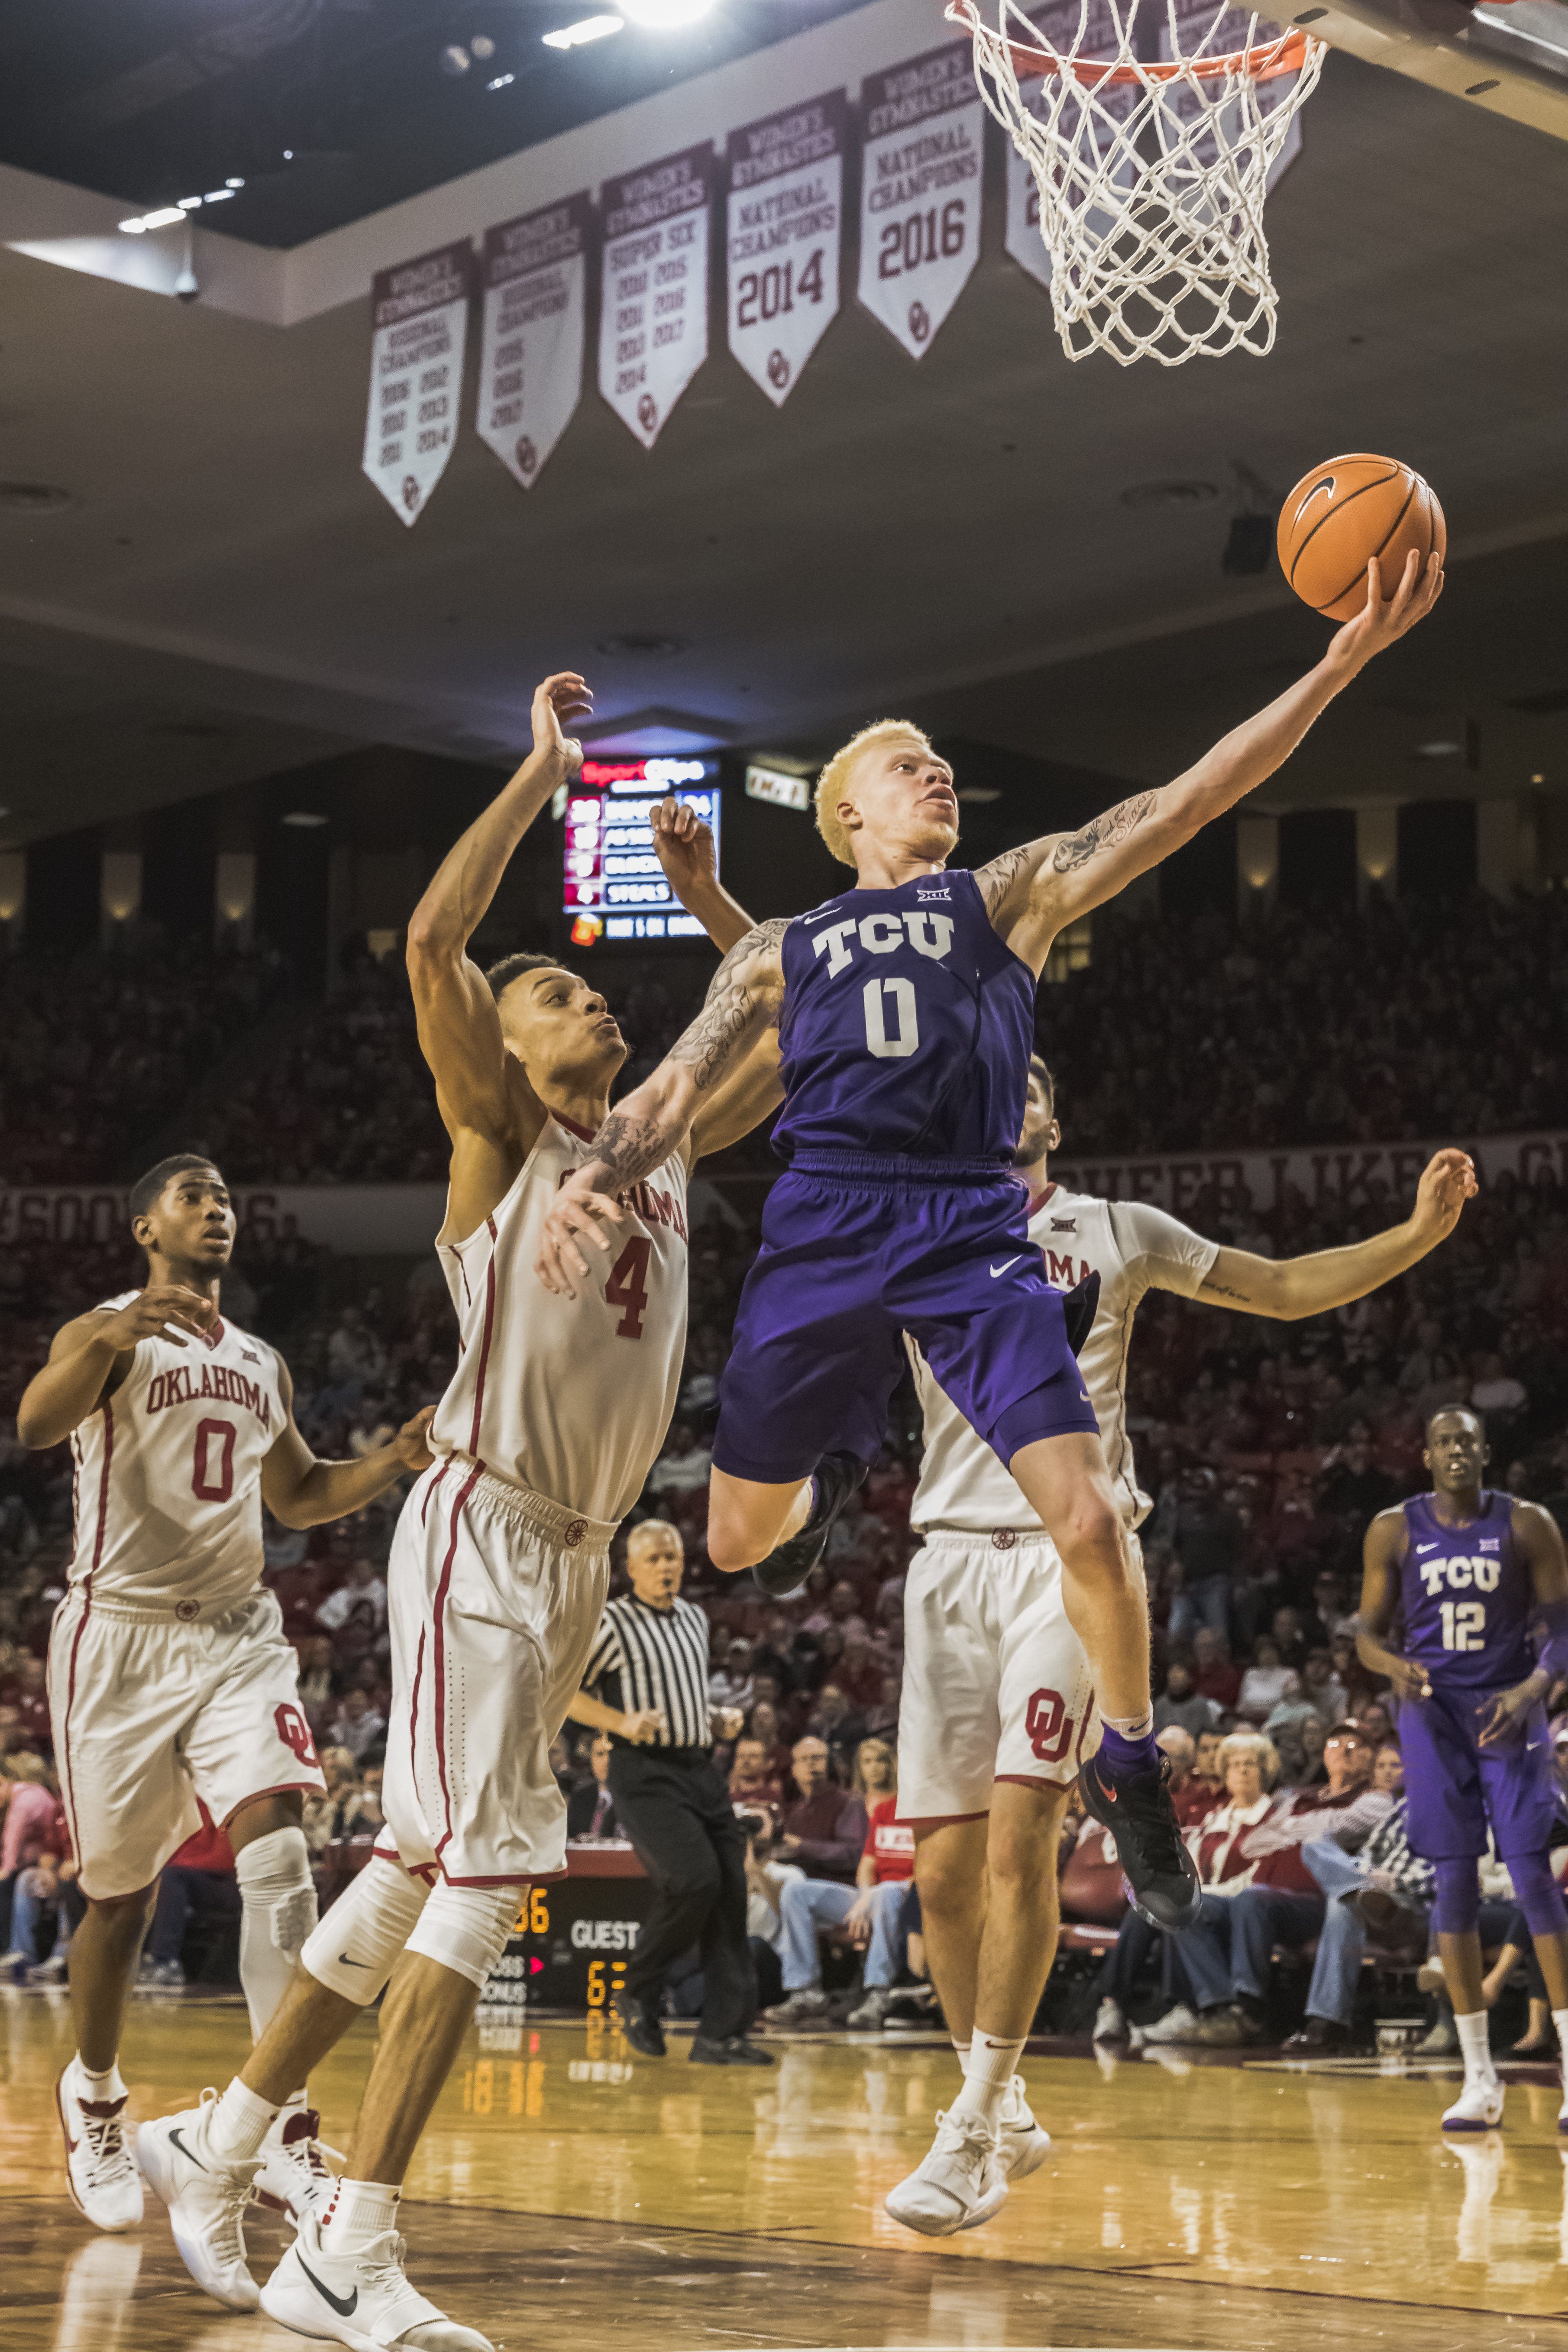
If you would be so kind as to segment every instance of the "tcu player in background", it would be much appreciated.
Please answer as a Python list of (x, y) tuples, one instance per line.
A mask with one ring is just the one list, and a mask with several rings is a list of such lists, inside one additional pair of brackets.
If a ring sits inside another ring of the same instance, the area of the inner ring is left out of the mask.
[[(421, 2352), (489, 2352), (483, 2336), (450, 2321), (406, 2280), (395, 2217), (405, 2174), (516, 1916), (521, 1887), (564, 1874), (566, 1811), (548, 1755), (580, 1685), (604, 1611), (610, 1541), (664, 1442), (679, 1383), (687, 1324), (687, 1177), (693, 1159), (745, 1133), (777, 1085), (766, 1053), (738, 1066), (689, 1134), (626, 1192), (621, 1251), (576, 1307), (548, 1297), (530, 1272), (549, 1203), (588, 1151), (628, 1048), (601, 994), (546, 955), (515, 954), (482, 972), (467, 952), (521, 838), (582, 761), (561, 722), (592, 708), (583, 678), (562, 673), (534, 694), (532, 753), (440, 866), (408, 926), (407, 958), (421, 1043), (452, 1145), (447, 1211), (437, 1246), (458, 1319), (462, 1354), (428, 1433), (435, 1462), (404, 1504), (388, 1571), (394, 1685), (384, 1790), (386, 1837), (306, 1945), (294, 1990), (244, 2068), (216, 2103), (142, 2126), (138, 2149), (197, 2284), (231, 2308), (255, 2308), (301, 2336)], [(259, 2294), (246, 2263), (241, 2218), (270, 2120), (298, 2073), (318, 2062), (377, 1999), (407, 1950), (387, 2000), (345, 2173), (324, 2212), (312, 2210)]]
[[(1501, 2124), (1504, 2093), (1490, 2057), (1479, 1932), (1479, 1860), (1487, 1849), (1489, 1823), (1532, 1937), (1562, 2050), (1568, 2054), (1568, 1910), (1549, 1863), (1550, 1834), (1560, 1814), (1543, 1706), (1551, 1683), (1568, 1671), (1568, 1562), (1558, 1524), (1542, 1507), (1481, 1485), (1489, 1454), (1479, 1413), (1451, 1406), (1430, 1417), (1425, 1457), (1433, 1489), (1374, 1517), (1366, 1533), (1358, 1650), (1363, 1664), (1394, 1685), (1411, 1849), (1436, 1865), (1433, 1924), (1461, 2044), (1465, 2086), (1441, 2119), (1446, 2132), (1479, 2133)], [(1544, 1636), (1538, 1657), (1530, 1640), (1532, 1622)], [(1557, 2127), (1568, 2133), (1568, 2095)]]
[[(916, 1342), (904, 1335), (923, 1411), (927, 1447), (910, 1521), (928, 1538), (910, 1564), (905, 1596), (906, 1655), (900, 1721), (900, 1821), (912, 1826), (929, 1965), (967, 2079), (924, 2161), (886, 2200), (892, 2217), (926, 2234), (943, 2235), (984, 2221), (1049, 2149), (1016, 2074), (998, 2080), (987, 2064), (968, 2074), (977, 2011), (1002, 2030), (987, 2039), (1019, 2044), (1027, 2034), (1054, 1958), (1058, 1926), (1056, 1849), (1066, 1796), (1100, 1738), (1089, 1661), (1063, 1603), (1061, 1557), (1017, 1485), (943, 1390)], [(1249, 1313), (1292, 1320), (1329, 1311), (1390, 1281), (1446, 1239), (1477, 1185), (1470, 1159), (1457, 1150), (1437, 1153), (1423, 1175), (1411, 1219), (1355, 1246), (1277, 1263), (1205, 1240), (1157, 1208), (1065, 1192), (1047, 1179), (1048, 1155), (1060, 1146), (1051, 1074), (1034, 1055), (1012, 1171), (1027, 1194), (1026, 1232), (1051, 1284), (1068, 1290), (1099, 1280), (1097, 1312), (1077, 1361), (1094, 1408), (1107, 1476), (1142, 1587), (1136, 1528), (1152, 1506), (1138, 1485), (1126, 1425), (1126, 1367), (1135, 1311), (1151, 1286)], [(668, 802), (656, 815), (656, 844), (671, 886), (722, 950), (742, 936), (747, 918), (717, 887), (710, 836), (689, 811)]]
[[(355, 1512), (428, 1460), (421, 1413), (389, 1444), (353, 1463), (319, 1462), (294, 1426), (290, 1377), (277, 1351), (220, 1316), (220, 1277), (232, 1255), (237, 1222), (220, 1171), (200, 1155), (163, 1160), (130, 1190), (131, 1231), (148, 1259), (149, 1285), (105, 1302), (64, 1326), (20, 1402), (17, 1434), (31, 1448), (72, 1440), (76, 1538), (68, 1594), (51, 1625), (48, 1683), (56, 1760), (87, 1913), (70, 1945), (68, 1984), (79, 2044), (57, 2087), (71, 2195), (86, 2217), (105, 2231), (133, 2227), (142, 2216), (142, 2183), (124, 2138), (125, 2088), (117, 2063), (124, 2002), (165, 1862), (200, 1827), (202, 1805), (232, 1842), (242, 1906), (240, 1974), (258, 2039), (283, 1998), (317, 1910), (301, 1819), (303, 1794), (325, 1787), (297, 1694), (297, 1662), (276, 1599), (262, 1588), (262, 1503), (288, 1527), (303, 1528)], [(263, 2151), (258, 2190), (298, 2219), (329, 2180), (300, 2077), (279, 2106)]]

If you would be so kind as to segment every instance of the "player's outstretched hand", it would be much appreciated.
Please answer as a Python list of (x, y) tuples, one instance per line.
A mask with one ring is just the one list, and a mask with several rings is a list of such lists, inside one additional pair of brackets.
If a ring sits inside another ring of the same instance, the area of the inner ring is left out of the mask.
[(142, 1339), (160, 1338), (184, 1348), (190, 1343), (184, 1334), (204, 1337), (216, 1322), (217, 1310), (210, 1300), (180, 1284), (151, 1286), (104, 1322), (103, 1335), (111, 1340), (118, 1351), (132, 1351)]
[(593, 715), (593, 695), (583, 677), (577, 673), (559, 673), (546, 678), (535, 691), (531, 708), (531, 723), (534, 751), (552, 751), (565, 761), (574, 776), (580, 771), (583, 756), (581, 745), (564, 731), (574, 722)]
[(661, 867), (677, 898), (686, 905), (692, 891), (717, 883), (717, 859), (712, 830), (689, 803), (681, 802), (669, 795), (652, 811), (651, 824), (655, 848)]
[(583, 1168), (558, 1190), (545, 1217), (534, 1271), (544, 1286), (553, 1294), (575, 1300), (581, 1288), (596, 1279), (584, 1253), (584, 1248), (610, 1251), (626, 1217), (616, 1199), (595, 1189)]
[(428, 1406), (421, 1409), (400, 1429), (392, 1442), (393, 1450), (408, 1469), (419, 1473), (430, 1466), (434, 1457), (427, 1442), (427, 1433), (436, 1407)]
[(1465, 1202), (1478, 1195), (1479, 1184), (1472, 1159), (1461, 1150), (1447, 1148), (1436, 1153), (1422, 1174), (1412, 1220), (1426, 1237), (1429, 1233), (1433, 1247), (1449, 1234), (1457, 1224)]
[(1543, 1695), (1540, 1681), (1532, 1677), (1509, 1690), (1496, 1695), (1476, 1709), (1480, 1724), (1477, 1743), (1482, 1748), (1495, 1748), (1515, 1744), (1522, 1738), (1528, 1715)]
[(1358, 667), (1397, 641), (1430, 612), (1443, 591), (1443, 560), (1435, 549), (1423, 564), (1417, 550), (1409, 551), (1402, 578), (1385, 598), (1377, 558), (1370, 560), (1367, 570), (1368, 595), (1363, 612), (1339, 630), (1328, 648), (1327, 659)]
[(1388, 1676), (1396, 1697), (1402, 1700), (1423, 1701), (1432, 1697), (1432, 1686), (1426, 1668), (1415, 1661), (1394, 1655), (1388, 1664)]

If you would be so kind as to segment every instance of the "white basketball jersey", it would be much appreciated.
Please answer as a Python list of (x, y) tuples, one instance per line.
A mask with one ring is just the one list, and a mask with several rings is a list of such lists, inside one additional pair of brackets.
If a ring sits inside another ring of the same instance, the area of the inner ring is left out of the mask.
[[(140, 1340), (125, 1381), (73, 1434), (75, 1545), (69, 1582), (96, 1600), (174, 1608), (194, 1617), (201, 1607), (239, 1601), (258, 1589), (262, 1565), (260, 1465), (285, 1424), (277, 1354), (266, 1343), (221, 1318), (211, 1332), (183, 1346), (163, 1337)], [(103, 1304), (116, 1311), (139, 1295), (131, 1290)]]
[(574, 1301), (547, 1291), (534, 1271), (544, 1217), (561, 1184), (591, 1156), (591, 1135), (552, 1116), (509, 1192), (481, 1227), (461, 1243), (437, 1245), (458, 1315), (462, 1349), (458, 1369), (436, 1413), (430, 1439), (434, 1450), (468, 1458), (493, 1474), (596, 1520), (618, 1521), (634, 1504), (668, 1430), (678, 1391), (688, 1318), (687, 1170), (679, 1156), (668, 1160), (622, 1200), (633, 1213), (616, 1236), (610, 1259), (584, 1245), (595, 1276)]
[[(1126, 1368), (1135, 1311), (1150, 1286), (1194, 1297), (1218, 1255), (1218, 1244), (1199, 1236), (1166, 1213), (1145, 1203), (1113, 1202), (1065, 1192), (1052, 1183), (1030, 1203), (1029, 1236), (1040, 1246), (1047, 1279), (1064, 1291), (1098, 1271), (1101, 1285), (1096, 1318), (1079, 1362), (1099, 1423), (1107, 1464), (1121, 1509), (1129, 1527), (1139, 1526), (1152, 1506), (1139, 1486), (1126, 1424)], [(911, 1507), (911, 1525), (918, 1530), (945, 1528), (972, 1532), (1038, 1528), (1038, 1521), (1011, 1475), (941, 1389), (916, 1344), (905, 1335), (923, 1412), (925, 1444), (921, 1476)]]

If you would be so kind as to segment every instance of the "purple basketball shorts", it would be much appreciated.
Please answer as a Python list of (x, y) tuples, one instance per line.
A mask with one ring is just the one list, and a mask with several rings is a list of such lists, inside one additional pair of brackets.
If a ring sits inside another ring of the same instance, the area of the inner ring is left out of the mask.
[(1479, 1857), (1486, 1851), (1489, 1821), (1501, 1855), (1545, 1853), (1558, 1808), (1543, 1708), (1532, 1709), (1505, 1745), (1480, 1748), (1478, 1737), (1493, 1693), (1471, 1686), (1438, 1684), (1435, 1677), (1432, 1697), (1399, 1703), (1397, 1729), (1404, 1759), (1409, 1843), (1415, 1853), (1429, 1860)]
[(1097, 1421), (1067, 1339), (1061, 1295), (1045, 1280), (1038, 1247), (1027, 1238), (1026, 1192), (994, 1166), (810, 1153), (775, 1183), (763, 1212), (762, 1247), (745, 1283), (721, 1389), (713, 1464), (731, 1476), (777, 1485), (804, 1478), (828, 1451), (872, 1461), (885, 1438), (889, 1402), (907, 1363), (901, 1335), (916, 1339), (943, 1391), (1005, 1464), (1026, 1444), (1068, 1432), (1098, 1434)]

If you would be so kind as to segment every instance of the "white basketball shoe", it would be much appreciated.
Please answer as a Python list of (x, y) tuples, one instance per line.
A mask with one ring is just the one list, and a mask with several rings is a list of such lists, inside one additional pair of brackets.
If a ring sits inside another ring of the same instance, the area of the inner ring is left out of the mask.
[(208, 2088), (198, 2107), (142, 2124), (136, 2147), (144, 2177), (167, 2208), (176, 2247), (195, 2284), (216, 2301), (235, 2310), (256, 2310), (261, 2297), (247, 2265), (242, 2215), (252, 2200), (259, 2158), (222, 2158), (209, 2145), (207, 2124), (217, 2093)]
[(1026, 2179), (1043, 2164), (1050, 2153), (1051, 2142), (1048, 2135), (1037, 2120), (1028, 2105), (1023, 2077), (1013, 2075), (1004, 2098), (999, 2123), (1000, 2153), (1003, 2168), (1009, 2182)]
[(136, 2227), (142, 2220), (144, 2206), (142, 2185), (125, 2137), (126, 2093), (109, 2100), (93, 2100), (79, 2058), (74, 2055), (57, 2084), (57, 2103), (65, 2147), (68, 2181), (70, 2196), (83, 2215), (101, 2231), (116, 2231)]
[(1503, 2120), (1504, 2084), (1495, 2075), (1490, 2078), (1467, 2083), (1459, 2096), (1445, 2112), (1441, 2120), (1442, 2130), (1451, 2133), (1476, 2133), (1499, 2127)]
[(897, 2221), (926, 2236), (944, 2236), (979, 2226), (993, 2217), (1007, 2197), (1008, 2168), (1003, 2154), (1001, 2135), (975, 2115), (939, 2111), (934, 2146), (915, 2170), (889, 2193), (884, 2209)]
[(296, 2238), (261, 2290), (260, 2305), (270, 2319), (300, 2335), (336, 2341), (358, 2352), (496, 2352), (488, 2337), (453, 2322), (409, 2284), (404, 2270), (405, 2241), (390, 2229), (347, 2253), (331, 2253), (322, 2243), (319, 2217), (311, 2210), (301, 2219)]
[(297, 2107), (282, 2110), (263, 2145), (259, 2167), (254, 2180), (258, 2202), (266, 2209), (286, 2212), (297, 2228), (306, 2210), (314, 2210), (321, 2219), (336, 2186), (336, 2177), (327, 2162), (329, 2155), (341, 2164), (346, 2160), (341, 2151), (329, 2147), (318, 2138), (319, 2115), (315, 2110)]

